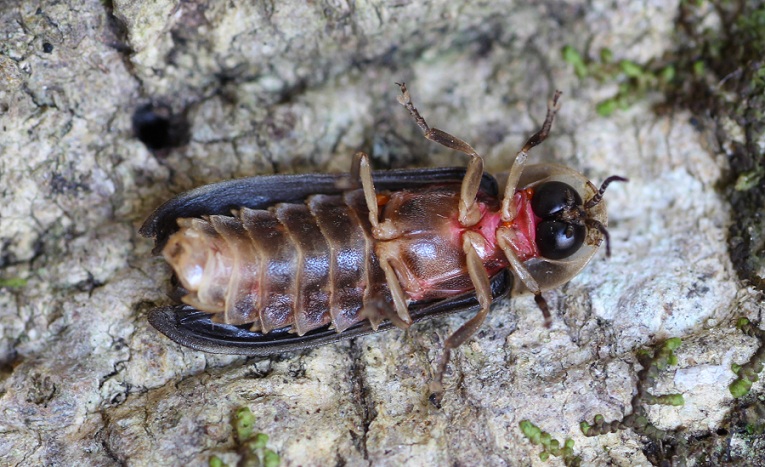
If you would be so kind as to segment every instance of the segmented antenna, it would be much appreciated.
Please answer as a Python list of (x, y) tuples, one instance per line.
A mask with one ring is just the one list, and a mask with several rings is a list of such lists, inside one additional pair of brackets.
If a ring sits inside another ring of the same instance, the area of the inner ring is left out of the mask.
[(585, 203), (585, 209), (589, 209), (598, 204), (602, 199), (604, 193), (608, 186), (614, 181), (625, 182), (629, 181), (627, 178), (615, 175), (614, 175), (607, 178), (602, 184), (600, 188), (596, 194), (590, 200)]

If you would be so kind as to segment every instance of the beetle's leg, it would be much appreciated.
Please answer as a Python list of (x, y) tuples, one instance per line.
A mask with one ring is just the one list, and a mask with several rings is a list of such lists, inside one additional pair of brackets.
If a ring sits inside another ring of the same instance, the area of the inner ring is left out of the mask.
[[(399, 233), (389, 218), (379, 223), (379, 214), (377, 196), (372, 177), (368, 154), (357, 152), (354, 157), (351, 169), (351, 178), (360, 177), (365, 199), (369, 213), (369, 220), (372, 227), (372, 234), (375, 239), (384, 240), (397, 237)], [(405, 294), (393, 268), (388, 258), (379, 258), (380, 266), (384, 273), (395, 307), (395, 315), (386, 307), (378, 308), (378, 311), (382, 311), (391, 321), (396, 326), (405, 328), (411, 325), (412, 321), (408, 311)]]
[(509, 236), (513, 235), (510, 229), (501, 226), (497, 231), (497, 243), (504, 253), (514, 274), (535, 296), (535, 301), (542, 312), (545, 322), (545, 327), (549, 328), (552, 321), (548, 306), (546, 301), (542, 295), (540, 286), (528, 270), (520, 260), (511, 246)]
[(465, 153), (471, 157), (466, 174), (462, 182), (459, 206), (459, 220), (461, 225), (468, 227), (476, 224), (481, 218), (480, 209), (475, 201), (483, 173), (483, 158), (468, 143), (454, 136), (436, 128), (430, 128), (412, 102), (410, 95), (405, 83), (397, 83), (400, 87), (401, 93), (398, 97), (399, 103), (407, 108), (426, 138), (444, 146)]
[(357, 151), (353, 156), (348, 178), (342, 181), (344, 184), (342, 188), (349, 191), (354, 190), (361, 188), (360, 171), (361, 157), (370, 157), (365, 153), (361, 151)]
[(381, 224), (379, 220), (379, 212), (377, 196), (372, 177), (371, 168), (368, 155), (362, 152), (357, 152), (354, 157), (351, 169), (351, 175), (352, 179), (360, 179), (367, 207), (369, 211), (369, 220), (372, 226), (372, 234), (376, 239), (387, 240), (397, 237), (400, 233), (389, 219), (384, 220)]
[(430, 385), (431, 394), (430, 399), (435, 406), (439, 408), (443, 390), (443, 376), (451, 354), (451, 350), (457, 348), (472, 336), (480, 328), (489, 312), (492, 302), (490, 279), (476, 248), (483, 247), (484, 239), (478, 232), (465, 232), (463, 236), (463, 249), (466, 255), (467, 266), (470, 278), (474, 286), (480, 309), (478, 313), (465, 323), (444, 342), (444, 350), (434, 379)]
[(521, 150), (516, 155), (510, 169), (500, 210), (501, 218), (502, 222), (508, 222), (513, 220), (516, 216), (515, 205), (512, 201), (519, 180), (526, 163), (529, 150), (544, 141), (547, 137), (555, 116), (560, 107), (558, 100), (562, 92), (556, 90), (552, 100), (548, 102), (548, 107), (546, 117), (541, 129), (529, 138)]
[[(376, 331), (383, 318), (387, 319), (395, 326), (401, 329), (406, 329), (413, 323), (406, 307), (406, 313), (407, 321), (401, 318), (396, 308), (391, 308), (388, 302), (381, 298), (365, 305), (360, 314), (365, 318), (369, 320), (372, 327)], [(394, 295), (394, 305), (396, 299)]]
[[(408, 310), (408, 306), (406, 300), (406, 296), (401, 286), (400, 282), (390, 261), (386, 258), (380, 258), (380, 265), (385, 275), (386, 281), (391, 294), (398, 317), (405, 327), (407, 327), (412, 324), (412, 320)], [(400, 327), (398, 322), (392, 320), (394, 324)], [(390, 310), (383, 310), (384, 313), (388, 314)]]
[[(354, 155), (352, 161), (350, 172), (350, 185), (355, 188), (359, 188), (361, 180), (361, 167), (362, 159), (366, 159), (366, 164), (369, 165), (368, 161), (369, 157), (367, 154), (361, 151), (357, 151)], [(370, 181), (371, 179), (371, 173), (370, 175)]]

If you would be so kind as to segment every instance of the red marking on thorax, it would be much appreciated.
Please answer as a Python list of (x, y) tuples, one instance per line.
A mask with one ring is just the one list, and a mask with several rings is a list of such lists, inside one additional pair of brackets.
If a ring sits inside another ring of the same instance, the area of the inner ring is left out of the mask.
[(500, 251), (497, 241), (496, 232), (498, 228), (503, 227), (511, 229), (513, 234), (511, 238), (510, 245), (522, 262), (540, 255), (536, 244), (536, 227), (541, 219), (534, 214), (531, 205), (531, 199), (533, 195), (533, 189), (529, 189), (517, 191), (512, 199), (516, 209), (516, 216), (511, 222), (501, 223), (500, 212), (490, 211), (486, 205), (479, 202), (479, 206), (482, 216), (480, 221), (475, 225), (467, 228), (455, 223), (455, 233), (461, 244), (462, 233), (468, 230), (479, 232), (485, 239), (485, 248), (477, 253), (485, 260), (500, 255), (504, 256)]
[(539, 251), (536, 244), (536, 228), (541, 219), (534, 214), (531, 205), (531, 201), (533, 194), (533, 188), (516, 191), (513, 199), (516, 209), (516, 217), (511, 221), (502, 225), (511, 229), (514, 234), (511, 242), (511, 246), (521, 261), (525, 261), (531, 258), (539, 256)]

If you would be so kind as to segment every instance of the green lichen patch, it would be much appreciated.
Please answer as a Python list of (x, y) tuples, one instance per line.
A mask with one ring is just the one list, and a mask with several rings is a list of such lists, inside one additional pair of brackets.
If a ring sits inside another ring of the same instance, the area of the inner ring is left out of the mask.
[(677, 363), (677, 358), (673, 352), (682, 344), (680, 338), (670, 338), (653, 351), (647, 350), (642, 350), (637, 353), (638, 360), (643, 368), (638, 374), (637, 391), (631, 402), (632, 413), (619, 420), (607, 422), (602, 415), (595, 415), (592, 425), (586, 421), (580, 422), (580, 429), (585, 436), (595, 436), (607, 433), (612, 433), (625, 428), (630, 428), (653, 439), (663, 441), (668, 439), (671, 434), (654, 426), (647, 417), (646, 406), (657, 404), (679, 406), (685, 404), (682, 394), (672, 394), (656, 396), (648, 392), (647, 388), (653, 385), (660, 374), (668, 367)]
[(26, 286), (28, 282), (26, 279), (20, 278), (5, 278), (7, 279), (0, 278), (0, 288), (7, 288), (12, 289), (17, 288), (21, 288)]
[(596, 111), (604, 117), (628, 107), (650, 92), (664, 94), (666, 100), (656, 107), (657, 112), (666, 112), (676, 108), (688, 109), (702, 122), (700, 127), (711, 128), (719, 147), (717, 151), (728, 154), (730, 170), (725, 189), (735, 215), (728, 241), (733, 263), (741, 279), (765, 291), (765, 216), (761, 216), (765, 198), (765, 76), (765, 4), (760, 0), (681, 1), (675, 27), (677, 48), (641, 63), (618, 57), (620, 52), (602, 49), (597, 55), (568, 46), (563, 48), (562, 56), (580, 79), (593, 79), (606, 84), (618, 84), (614, 95), (597, 104)]
[(602, 116), (608, 116), (616, 111), (628, 108), (635, 102), (644, 97), (647, 92), (664, 88), (675, 78), (676, 72), (674, 65), (663, 62), (641, 64), (625, 59), (614, 61), (614, 53), (609, 49), (605, 48), (600, 50), (597, 59), (586, 58), (571, 46), (565, 46), (562, 50), (563, 60), (573, 66), (575, 74), (581, 79), (592, 78), (604, 83), (614, 82), (618, 83), (618, 90), (616, 94), (597, 104), (596, 111)]
[(235, 429), (236, 439), (240, 444), (246, 442), (252, 435), (255, 418), (249, 408), (245, 407), (238, 408), (234, 415), (234, 421), (233, 425)]
[(729, 389), (734, 398), (738, 398), (742, 397), (749, 393), (753, 383), (759, 380), (759, 375), (763, 370), (765, 362), (765, 332), (754, 325), (746, 318), (742, 318), (737, 321), (737, 327), (746, 334), (759, 340), (760, 344), (750, 360), (742, 365), (732, 364), (732, 371), (737, 374), (737, 378), (730, 384)]
[(542, 430), (528, 420), (522, 420), (519, 425), (522, 432), (526, 438), (528, 438), (533, 445), (541, 445), (543, 449), (539, 456), (542, 461), (548, 460), (551, 455), (562, 459), (565, 465), (574, 467), (581, 465), (581, 458), (575, 455), (573, 449), (574, 441), (567, 438), (562, 444), (548, 433)]
[[(241, 407), (234, 412), (232, 424), (236, 446), (236, 450), (240, 457), (237, 466), (256, 467), (279, 467), (281, 460), (278, 454), (267, 446), (269, 438), (265, 433), (254, 433), (255, 416), (248, 407)], [(209, 467), (227, 467), (227, 465), (222, 459), (214, 455), (209, 460)]]

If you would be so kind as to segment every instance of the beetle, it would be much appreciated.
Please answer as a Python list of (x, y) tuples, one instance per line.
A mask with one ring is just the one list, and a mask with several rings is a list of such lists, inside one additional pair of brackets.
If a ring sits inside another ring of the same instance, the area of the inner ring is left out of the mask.
[(406, 328), (419, 321), (452, 312), (477, 309), (477, 313), (448, 338), (431, 385), (431, 401), (438, 406), (443, 390), (442, 378), (452, 351), (479, 330), (495, 298), (532, 292), (548, 327), (551, 319), (543, 293), (572, 279), (592, 258), (603, 241), (610, 255), (604, 192), (612, 181), (627, 181), (618, 175), (607, 178), (598, 189), (576, 170), (557, 164), (526, 165), (528, 151), (546, 139), (559, 106), (560, 91), (554, 93), (541, 129), (529, 138), (512, 162), (502, 198), (497, 180), (483, 170), (483, 158), (467, 143), (437, 128), (430, 128), (412, 102), (407, 86), (400, 82), (399, 103), (406, 108), (427, 139), (471, 156), (466, 168), (371, 171), (369, 156), (360, 152), (354, 156), (350, 174), (270, 175), (220, 182), (185, 192), (161, 205), (146, 220), (139, 233), (155, 239), (155, 253), (161, 252), (173, 269), (178, 303), (150, 311), (149, 323), (172, 340), (187, 347), (208, 352), (261, 356), (309, 348), (394, 327)]

